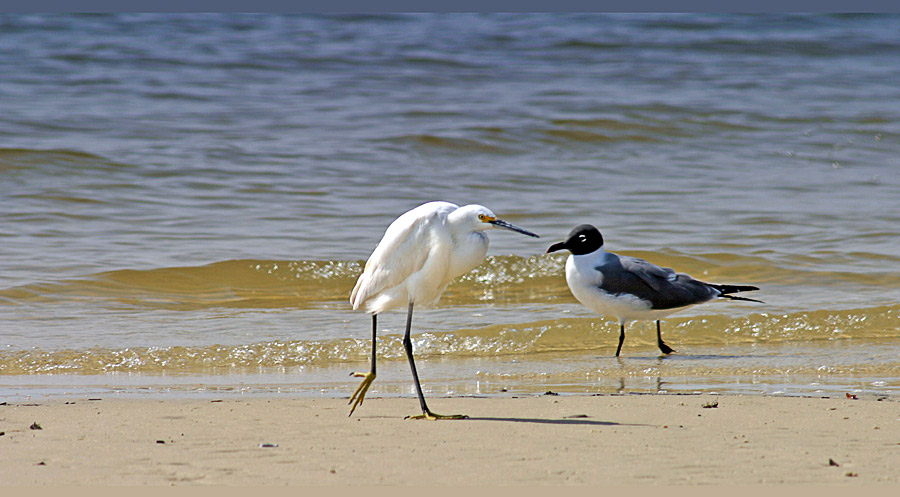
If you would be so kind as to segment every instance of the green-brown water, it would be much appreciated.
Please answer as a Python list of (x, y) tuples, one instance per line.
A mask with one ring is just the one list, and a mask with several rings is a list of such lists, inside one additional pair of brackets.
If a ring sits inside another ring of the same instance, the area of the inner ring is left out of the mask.
[[(0, 396), (110, 393), (348, 395), (357, 382), (347, 374), (368, 367), (370, 317), (350, 310), (347, 298), (367, 256), (395, 216), (429, 199), (486, 204), (503, 218), (543, 235), (540, 240), (494, 231), (488, 261), (452, 284), (437, 309), (416, 312), (413, 341), (428, 395), (632, 391), (895, 395), (900, 387), (900, 108), (898, 16), (560, 16), (533, 15), (321, 16), (227, 15), (5, 16), (0, 20)], [(583, 221), (601, 227), (609, 250), (641, 257), (712, 282), (754, 284), (764, 304), (721, 302), (694, 308), (664, 320), (664, 336), (679, 354), (658, 358), (652, 322), (631, 324), (621, 360), (613, 358), (618, 326), (576, 304), (564, 283), (564, 257), (543, 252)], [(378, 395), (411, 395), (412, 387), (400, 340), (405, 316), (393, 312), (380, 319)]]

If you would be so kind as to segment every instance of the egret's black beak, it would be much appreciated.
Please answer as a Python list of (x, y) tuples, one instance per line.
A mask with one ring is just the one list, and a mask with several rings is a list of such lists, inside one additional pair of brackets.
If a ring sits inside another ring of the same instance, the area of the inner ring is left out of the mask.
[(564, 242), (559, 242), (552, 245), (547, 249), (546, 253), (550, 253), (558, 251), (567, 249), (566, 243)]
[(495, 219), (487, 222), (495, 226), (503, 228), (523, 234), (532, 237), (539, 238), (539, 235), (536, 234), (514, 225), (499, 219)]

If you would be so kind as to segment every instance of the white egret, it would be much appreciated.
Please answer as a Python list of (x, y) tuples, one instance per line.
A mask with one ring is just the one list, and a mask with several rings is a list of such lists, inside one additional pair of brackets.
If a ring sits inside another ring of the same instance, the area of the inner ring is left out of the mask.
[(719, 298), (757, 302), (762, 301), (730, 295), (737, 292), (759, 290), (756, 286), (740, 285), (722, 285), (701, 282), (684, 273), (677, 273), (669, 268), (662, 268), (641, 259), (613, 254), (603, 249), (603, 237), (598, 229), (588, 224), (578, 226), (571, 231), (566, 241), (554, 244), (547, 249), (548, 253), (565, 249), (571, 253), (566, 262), (566, 277), (569, 288), (578, 301), (586, 307), (601, 314), (616, 316), (620, 325), (620, 336), (615, 356), (619, 356), (625, 335), (625, 324), (633, 320), (656, 320), (658, 348), (665, 354), (674, 352), (661, 338), (660, 319), (685, 308)]
[(376, 376), (376, 330), (377, 315), (391, 309), (407, 307), (407, 320), (403, 342), (422, 412), (412, 418), (439, 419), (457, 419), (465, 417), (461, 415), (445, 416), (432, 413), (426, 405), (416, 370), (410, 333), (414, 306), (430, 307), (436, 304), (451, 281), (480, 264), (485, 257), (489, 242), (485, 231), (492, 228), (503, 228), (534, 237), (538, 235), (498, 219), (488, 208), (478, 205), (459, 206), (446, 202), (437, 201), (425, 203), (403, 214), (391, 223), (370, 257), (350, 296), (350, 301), (354, 310), (363, 309), (372, 315), (372, 343), (371, 370), (367, 373), (351, 373), (364, 379), (349, 400), (352, 405), (350, 415), (363, 402), (366, 393)]

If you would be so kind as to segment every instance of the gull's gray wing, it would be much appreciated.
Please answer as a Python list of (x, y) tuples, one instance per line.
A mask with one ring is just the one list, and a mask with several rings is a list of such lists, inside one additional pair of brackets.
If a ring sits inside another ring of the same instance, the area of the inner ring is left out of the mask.
[(682, 307), (708, 301), (718, 296), (720, 292), (714, 288), (683, 273), (677, 273), (669, 268), (663, 268), (638, 258), (609, 254), (610, 256), (604, 264), (596, 268), (604, 274), (599, 289), (612, 294), (631, 294), (651, 303), (652, 309), (666, 309)]
[(623, 268), (627, 271), (640, 278), (640, 280), (649, 286), (655, 291), (661, 291), (661, 282), (666, 281), (673, 281), (677, 277), (675, 271), (670, 268), (663, 268), (638, 258), (619, 256), (620, 262)]

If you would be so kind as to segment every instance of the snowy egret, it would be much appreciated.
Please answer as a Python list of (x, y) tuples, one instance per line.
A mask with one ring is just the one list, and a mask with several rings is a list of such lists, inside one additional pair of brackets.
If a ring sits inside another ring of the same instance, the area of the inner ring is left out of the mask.
[(684, 273), (677, 273), (669, 268), (662, 268), (641, 259), (613, 254), (603, 249), (603, 238), (599, 230), (591, 225), (581, 225), (574, 228), (565, 241), (554, 244), (548, 248), (547, 253), (566, 249), (571, 253), (566, 262), (566, 277), (569, 288), (578, 301), (586, 307), (601, 314), (616, 316), (620, 325), (620, 334), (616, 356), (619, 356), (625, 335), (625, 324), (630, 321), (647, 319), (656, 320), (658, 348), (666, 355), (674, 351), (661, 338), (660, 319), (685, 308), (721, 297), (730, 299), (757, 302), (762, 301), (730, 295), (737, 292), (759, 290), (756, 286), (740, 285), (724, 285), (701, 282)]
[(377, 315), (391, 309), (407, 307), (406, 327), (403, 342), (422, 411), (421, 415), (410, 417), (429, 419), (458, 419), (466, 417), (461, 415), (444, 416), (433, 413), (427, 407), (420, 384), (414, 360), (410, 331), (414, 306), (430, 307), (436, 304), (451, 281), (480, 264), (485, 257), (489, 241), (484, 231), (493, 228), (503, 228), (534, 237), (538, 235), (498, 219), (488, 208), (478, 205), (458, 206), (448, 202), (435, 201), (426, 203), (403, 214), (389, 225), (384, 235), (365, 264), (365, 268), (351, 293), (350, 300), (354, 310), (363, 309), (372, 315), (372, 335), (371, 370), (367, 373), (351, 373), (364, 379), (349, 400), (352, 405), (350, 416), (363, 401), (366, 393), (376, 376), (376, 329)]

